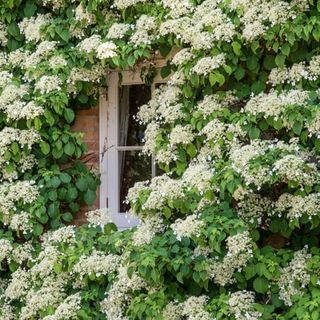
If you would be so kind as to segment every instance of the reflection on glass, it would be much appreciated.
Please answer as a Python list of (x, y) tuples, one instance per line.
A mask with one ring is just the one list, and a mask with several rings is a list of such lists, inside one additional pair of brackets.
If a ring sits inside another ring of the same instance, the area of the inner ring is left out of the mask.
[(120, 212), (125, 212), (129, 210), (129, 205), (123, 203), (125, 199), (129, 189), (136, 183), (134, 182), (149, 180), (151, 179), (151, 159), (149, 156), (141, 155), (139, 151), (120, 151), (119, 154), (120, 168), (122, 167), (120, 178)]
[(121, 86), (119, 92), (119, 106), (120, 104), (119, 113), (119, 146), (142, 146), (143, 142), (145, 127), (144, 125), (140, 125), (140, 124), (132, 118), (136, 115), (139, 109), (139, 107), (149, 102), (151, 98), (151, 87), (146, 85), (131, 85), (129, 86)]

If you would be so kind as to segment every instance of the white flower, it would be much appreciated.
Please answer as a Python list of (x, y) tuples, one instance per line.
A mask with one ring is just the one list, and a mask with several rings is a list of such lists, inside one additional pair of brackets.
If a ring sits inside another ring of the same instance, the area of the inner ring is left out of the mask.
[(60, 91), (62, 83), (60, 78), (57, 76), (42, 76), (35, 85), (35, 90), (40, 90), (38, 91), (42, 94), (46, 94), (49, 93), (53, 91)]
[(97, 227), (101, 227), (101, 228), (108, 223), (112, 222), (112, 220), (109, 211), (106, 209), (95, 209), (97, 210), (93, 210), (86, 213), (86, 217), (89, 224), (89, 226)]
[(97, 51), (98, 48), (101, 44), (101, 39), (100, 35), (92, 35), (92, 36), (81, 41), (78, 45), (79, 51), (84, 53), (89, 54)]
[(97, 58), (102, 59), (106, 59), (115, 57), (117, 54), (116, 49), (117, 51), (117, 46), (112, 42), (107, 42), (100, 44), (97, 49)]
[(199, 236), (201, 232), (201, 228), (205, 225), (203, 221), (201, 221), (197, 215), (193, 214), (188, 216), (183, 220), (182, 219), (178, 219), (170, 226), (178, 241), (181, 241), (183, 237), (197, 237)]
[(125, 35), (131, 28), (131, 25), (123, 23), (113, 23), (109, 30), (108, 29), (107, 38), (112, 39), (122, 39)]
[(206, 57), (199, 60), (196, 64), (191, 70), (195, 73), (199, 75), (207, 75), (214, 70), (219, 68), (225, 64), (226, 63), (225, 56), (224, 54), (220, 54), (213, 57)]
[(24, 34), (26, 38), (27, 41), (39, 42), (42, 39), (41, 32), (42, 27), (49, 24), (52, 20), (50, 13), (45, 15), (41, 14), (37, 14), (39, 15), (28, 18), (24, 18), (19, 24), (20, 32)]

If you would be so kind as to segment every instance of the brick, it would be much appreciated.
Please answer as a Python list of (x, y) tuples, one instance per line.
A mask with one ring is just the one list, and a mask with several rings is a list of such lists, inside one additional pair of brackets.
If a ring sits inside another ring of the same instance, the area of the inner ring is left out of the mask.
[[(88, 153), (80, 159), (90, 168), (95, 167), (99, 167), (99, 107), (91, 107), (93, 108), (78, 110), (77, 113), (76, 120), (72, 128), (73, 131), (79, 131), (84, 133), (83, 141), (87, 144), (88, 148)], [(87, 211), (92, 210), (99, 208), (99, 189), (97, 192), (97, 198), (96, 202), (93, 206), (89, 208), (85, 205), (82, 206), (79, 211), (75, 216), (73, 223), (78, 226), (82, 224), (86, 223), (86, 218), (85, 214)]]

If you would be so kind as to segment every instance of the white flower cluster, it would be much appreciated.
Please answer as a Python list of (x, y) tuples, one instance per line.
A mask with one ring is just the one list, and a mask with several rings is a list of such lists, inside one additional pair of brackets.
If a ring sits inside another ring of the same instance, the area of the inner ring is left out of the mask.
[(15, 318), (15, 314), (14, 314), (12, 306), (6, 303), (2, 304), (0, 312), (0, 320), (14, 320)]
[(162, 120), (165, 123), (172, 123), (176, 120), (182, 117), (182, 110), (181, 112), (182, 105), (178, 103), (179, 98), (182, 92), (181, 92), (180, 88), (174, 85), (164, 85), (156, 89), (151, 100), (146, 104), (141, 106), (137, 114), (137, 121), (144, 124), (149, 122), (153, 120), (160, 124)]
[(62, 68), (68, 65), (67, 59), (66, 61), (65, 58), (61, 56), (54, 56), (49, 59), (49, 66), (52, 70), (56, 70), (57, 69)]
[[(249, 145), (236, 145), (231, 148), (230, 157), (233, 169), (244, 178), (246, 185), (254, 184), (259, 190), (263, 184), (272, 182), (274, 177), (286, 183), (293, 180), (301, 185), (313, 185), (319, 178), (315, 164), (306, 162), (307, 158), (311, 155), (306, 151), (299, 150), (296, 139), (292, 139), (288, 144), (281, 141), (269, 140), (253, 140)], [(251, 166), (252, 161), (277, 149), (281, 152), (281, 156), (272, 163), (268, 165)]]
[(32, 259), (32, 253), (34, 249), (31, 243), (27, 242), (20, 244), (13, 248), (12, 253), (12, 260), (16, 261), (19, 265), (20, 265), (25, 262)]
[(42, 15), (44, 14), (38, 14), (37, 17), (33, 16), (29, 18), (24, 18), (19, 24), (20, 32), (24, 34), (27, 41), (32, 42), (39, 42), (42, 38), (41, 33), (41, 29), (52, 21), (52, 18), (50, 14)]
[(65, 226), (53, 231), (49, 231), (42, 236), (41, 239), (43, 242), (44, 246), (48, 246), (53, 245), (60, 243), (64, 243), (69, 245), (75, 242), (75, 226)]
[(244, 231), (233, 236), (229, 236), (226, 241), (228, 252), (220, 262), (218, 258), (209, 259), (209, 262), (207, 271), (211, 279), (216, 283), (222, 286), (232, 283), (234, 281), (233, 277), (234, 271), (240, 271), (245, 266), (252, 255), (252, 241), (249, 235), (249, 231)]
[[(7, 259), (12, 250), (13, 249), (10, 241), (5, 239), (0, 239), (0, 267), (1, 265), (1, 263), (6, 259)], [(0, 268), (1, 270), (1, 267)]]
[(107, 34), (107, 38), (110, 39), (120, 39), (124, 38), (127, 33), (132, 29), (132, 25), (123, 23), (113, 23), (111, 27), (109, 29)]
[(143, 152), (146, 154), (151, 155), (156, 153), (156, 140), (157, 136), (161, 133), (159, 124), (155, 122), (150, 122), (152, 123), (149, 123), (145, 131), (144, 143), (143, 148)]
[(304, 4), (297, 6), (295, 2), (289, 3), (284, 1), (274, 0), (269, 1), (263, 0), (256, 0), (252, 1), (242, 0), (233, 0), (229, 3), (230, 9), (237, 10), (237, 14), (240, 15), (240, 20), (243, 25), (242, 36), (246, 41), (250, 42), (261, 36), (263, 36), (270, 26), (273, 26), (284, 23), (290, 19), (295, 19), (298, 13), (308, 8), (308, 3), (306, 0), (300, 1)]
[[(218, 6), (218, 2), (215, 0), (206, 0), (194, 8), (191, 6), (187, 5), (187, 1), (183, 2), (179, 1), (180, 6), (183, 4), (184, 8), (174, 12), (170, 10), (170, 15), (175, 18), (163, 22), (160, 27), (160, 35), (174, 34), (178, 39), (182, 39), (183, 42), (191, 45), (191, 47), (197, 50), (202, 50), (211, 49), (216, 41), (225, 41), (230, 42), (235, 34), (235, 27), (232, 22), (222, 10)], [(187, 12), (180, 17), (181, 10), (193, 12), (188, 16)], [(170, 1), (171, 7), (175, 6), (176, 1)]]
[(284, 193), (278, 199), (275, 204), (276, 210), (280, 215), (285, 214), (289, 220), (298, 219), (302, 217), (303, 215), (307, 215), (311, 220), (312, 216), (317, 215), (320, 210), (320, 194), (314, 193), (308, 195), (304, 197), (301, 196)]
[(164, 7), (169, 9), (170, 11), (169, 13), (171, 17), (175, 18), (186, 15), (192, 11), (193, 9), (193, 5), (191, 1), (187, 0), (161, 0), (162, 4)]
[(201, 58), (191, 70), (194, 73), (205, 76), (209, 74), (213, 71), (219, 68), (224, 65), (225, 65), (226, 61), (225, 56), (222, 52), (221, 54), (211, 57), (207, 57)]
[(162, 315), (164, 320), (180, 320), (184, 319), (189, 320), (212, 320), (212, 315), (204, 309), (206, 304), (208, 301), (208, 297), (203, 295), (198, 297), (192, 296), (188, 297), (185, 301), (180, 303), (170, 302), (168, 303), (163, 311)]
[(177, 66), (179, 66), (195, 58), (195, 55), (191, 52), (190, 48), (185, 48), (176, 53), (171, 62), (173, 64)]
[(86, 38), (80, 42), (77, 46), (77, 47), (81, 53), (82, 52), (88, 54), (96, 52), (101, 43), (101, 36), (99, 35), (95, 34), (90, 37)]
[(182, 184), (181, 180), (172, 179), (166, 175), (156, 177), (151, 181), (150, 186), (145, 189), (151, 191), (147, 200), (143, 205), (143, 210), (159, 210), (164, 204), (176, 199), (182, 199), (184, 195), (183, 190)]
[(136, 20), (135, 30), (130, 39), (130, 42), (135, 46), (151, 44), (152, 40), (154, 40), (155, 36), (155, 31), (157, 27), (156, 20), (154, 17), (146, 15), (141, 15), (137, 21)]
[(307, 262), (311, 257), (311, 255), (307, 253), (307, 249), (305, 248), (301, 250), (294, 253), (294, 257), (288, 265), (282, 269), (280, 277), (277, 281), (279, 288), (279, 296), (284, 302), (288, 306), (293, 306), (292, 297), (294, 295), (303, 295), (302, 289), (309, 284), (310, 280), (310, 276), (307, 272), (306, 267)]
[(86, 215), (87, 221), (91, 227), (99, 227), (103, 228), (104, 226), (105, 225), (112, 222), (111, 216), (108, 210), (104, 209), (98, 209), (87, 212)]
[(12, 144), (14, 142), (16, 142), (22, 146), (28, 146), (28, 149), (31, 149), (34, 144), (40, 142), (41, 138), (39, 133), (34, 129), (25, 129), (19, 130), (21, 129), (15, 129), (12, 127), (6, 127), (0, 131), (0, 155), (3, 156), (8, 146)]
[(290, 91), (280, 93), (280, 94), (275, 91), (271, 91), (268, 93), (260, 93), (259, 95), (255, 96), (250, 99), (242, 110), (242, 112), (246, 112), (250, 114), (256, 115), (262, 113), (266, 119), (268, 117), (274, 117), (276, 121), (285, 110), (285, 107), (292, 105), (305, 106), (307, 101), (309, 98), (309, 92), (300, 90), (288, 90)]
[(0, 87), (4, 87), (10, 83), (11, 83), (11, 82), (13, 75), (13, 74), (7, 71), (1, 71), (0, 74)]
[(95, 23), (96, 21), (95, 15), (91, 13), (84, 7), (82, 3), (80, 3), (77, 7), (75, 11), (75, 17), (76, 21), (77, 21), (84, 24), (84, 26), (87, 26)]
[[(266, 197), (262, 197), (261, 195), (253, 193), (249, 193), (239, 196), (241, 192), (239, 187), (233, 195), (234, 199), (238, 200), (237, 206), (238, 208), (237, 214), (245, 221), (251, 223), (256, 223), (260, 224), (262, 216), (267, 213), (273, 209), (273, 204), (270, 199)], [(238, 197), (240, 196), (240, 200)], [(245, 191), (242, 192), (245, 193)]]
[(133, 235), (132, 239), (135, 246), (139, 246), (141, 245), (150, 243), (156, 234), (164, 231), (165, 227), (163, 223), (163, 220), (160, 214), (156, 214), (158, 215), (148, 217), (144, 219), (142, 219), (142, 221), (138, 226), (136, 230)]
[(108, 41), (100, 44), (97, 49), (97, 58), (101, 59), (106, 59), (111, 58), (117, 56), (117, 51), (116, 53), (117, 47), (113, 42)]
[(300, 185), (308, 185), (310, 186), (318, 182), (320, 177), (315, 163), (306, 163), (305, 159), (299, 156), (293, 155), (286, 155), (281, 159), (277, 160), (274, 164), (272, 171), (276, 173), (280, 177), (283, 182), (287, 182), (292, 181), (296, 182)]
[(75, 84), (78, 82), (88, 82), (99, 83), (103, 76), (105, 76), (105, 69), (98, 65), (99, 66), (95, 66), (91, 68), (93, 69), (81, 68), (76, 68), (72, 69), (68, 79), (67, 82), (68, 86), (67, 89), (69, 93), (77, 93), (77, 90)]
[(36, 82), (35, 86), (35, 90), (37, 90), (42, 94), (47, 94), (56, 91), (60, 91), (61, 89), (62, 82), (60, 78), (57, 76), (45, 76), (47, 75), (43, 76)]
[(236, 320), (255, 320), (259, 319), (263, 315), (259, 312), (255, 311), (252, 310), (252, 305), (255, 301), (254, 302), (255, 294), (251, 292), (245, 290), (241, 290), (243, 291), (238, 291), (231, 294), (229, 299), (228, 302), (230, 313), (234, 315)]
[(147, 1), (148, 0), (115, 0), (114, 2), (114, 6), (117, 8), (122, 10), (139, 3), (143, 3)]
[(112, 254), (107, 255), (103, 252), (98, 251), (94, 250), (90, 255), (86, 256), (81, 256), (79, 261), (73, 268), (72, 273), (79, 274), (81, 280), (87, 275), (94, 275), (98, 277), (102, 275), (105, 275), (116, 271), (119, 266), (120, 262), (120, 257), (116, 255)]
[[(44, 110), (42, 106), (37, 105), (34, 101), (26, 102), (21, 99), (28, 93), (28, 86), (24, 85), (17, 86), (12, 83), (4, 83), (5, 86), (0, 96), (0, 110), (6, 113), (8, 120), (33, 119), (39, 115), (43, 114)], [(6, 80), (2, 79), (3, 83)]]
[[(8, 218), (12, 212), (16, 211), (16, 206), (19, 201), (23, 204), (30, 204), (34, 202), (37, 198), (39, 194), (37, 186), (35, 186), (34, 182), (25, 180), (26, 181), (18, 181), (14, 183), (7, 183), (5, 182), (0, 185), (0, 212), (4, 215), (1, 219), (5, 219), (4, 224), (9, 224)], [(8, 217), (5, 216), (8, 215)]]
[(227, 91), (224, 96), (220, 96), (216, 94), (212, 95), (205, 95), (203, 99), (196, 106), (196, 110), (198, 110), (204, 117), (205, 118), (213, 113), (218, 112), (228, 107), (238, 101), (238, 100), (233, 94), (231, 91)]
[(191, 125), (185, 125), (185, 126), (178, 124), (172, 130), (170, 134), (169, 140), (170, 146), (171, 148), (176, 145), (178, 144), (182, 144), (186, 145), (191, 143), (194, 139), (194, 135), (193, 130)]
[(13, 67), (20, 68), (22, 67), (30, 53), (29, 51), (28, 51), (20, 48), (10, 52), (8, 56), (7, 63), (13, 66)]
[(25, 298), (25, 304), (22, 308), (19, 316), (19, 320), (27, 320), (36, 316), (40, 312), (38, 311), (44, 310), (50, 306), (56, 307), (63, 298), (64, 298), (65, 294), (63, 291), (63, 287), (65, 279), (53, 279), (49, 278), (51, 282), (49, 283), (45, 283), (39, 290), (33, 289), (29, 290)]
[(274, 86), (281, 84), (289, 83), (294, 86), (299, 84), (302, 79), (313, 81), (319, 78), (320, 74), (320, 55), (316, 55), (311, 58), (308, 65), (304, 61), (295, 64), (289, 68), (284, 67), (282, 68), (276, 68), (272, 69), (269, 75), (269, 82)]
[(125, 307), (131, 302), (132, 298), (131, 292), (135, 291), (140, 290), (146, 287), (146, 283), (134, 272), (130, 278), (128, 275), (128, 271), (126, 267), (120, 266), (118, 269), (118, 278), (113, 284), (111, 288), (107, 293), (107, 297), (101, 302), (101, 309), (106, 315), (108, 319), (125, 319), (124, 315), (124, 311)]
[(224, 143), (228, 144), (227, 136), (232, 136), (235, 142), (236, 138), (245, 136), (245, 132), (243, 131), (242, 130), (239, 124), (226, 124), (217, 119), (215, 119), (207, 123), (207, 124), (200, 132), (199, 134), (207, 136), (206, 137), (206, 142), (211, 140), (212, 141), (216, 143), (217, 142), (221, 139), (223, 139)]
[(7, 36), (7, 29), (5, 25), (1, 22), (0, 23), (0, 47), (4, 47), (6, 46), (8, 41)]
[(80, 293), (76, 293), (65, 298), (64, 302), (61, 303), (56, 309), (53, 315), (49, 315), (43, 318), (43, 320), (60, 320), (75, 319), (77, 316), (77, 311), (80, 310), (81, 306), (81, 297)]
[[(31, 217), (30, 213), (22, 211), (23, 212), (13, 214), (9, 223), (9, 225), (10, 229), (15, 231), (17, 232), (21, 231), (24, 235), (25, 234), (32, 231), (33, 229), (33, 227), (31, 223), (30, 224), (31, 218)], [(7, 219), (4, 219), (4, 221), (7, 221)]]
[(189, 166), (183, 174), (182, 178), (183, 182), (183, 184), (188, 190), (195, 189), (197, 190), (202, 194), (211, 188), (211, 182), (213, 175), (213, 171), (207, 164), (203, 163), (193, 163), (189, 165)]
[(14, 300), (20, 299), (22, 297), (26, 295), (29, 288), (29, 282), (30, 280), (28, 272), (23, 269), (19, 268), (12, 274), (12, 275), (11, 279), (4, 293), (4, 295), (7, 299)]
[(205, 225), (204, 221), (200, 220), (199, 216), (195, 214), (187, 216), (184, 220), (180, 219), (177, 219), (174, 223), (169, 226), (172, 230), (178, 241), (180, 241), (185, 237), (190, 237), (188, 238), (196, 237), (200, 236), (201, 232), (201, 230)]

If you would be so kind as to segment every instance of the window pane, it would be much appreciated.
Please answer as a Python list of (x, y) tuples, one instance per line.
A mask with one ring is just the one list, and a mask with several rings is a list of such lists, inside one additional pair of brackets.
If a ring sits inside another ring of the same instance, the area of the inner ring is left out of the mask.
[(129, 205), (122, 203), (125, 199), (129, 189), (136, 183), (134, 182), (149, 180), (151, 179), (151, 159), (149, 156), (141, 155), (139, 151), (120, 151), (119, 154), (119, 161), (120, 183), (120, 212), (125, 212), (129, 210)]
[(137, 114), (139, 107), (144, 104), (148, 103), (151, 98), (151, 87), (143, 84), (139, 85), (121, 86), (119, 89), (119, 146), (136, 146), (143, 145), (145, 126), (140, 124), (132, 118)]

